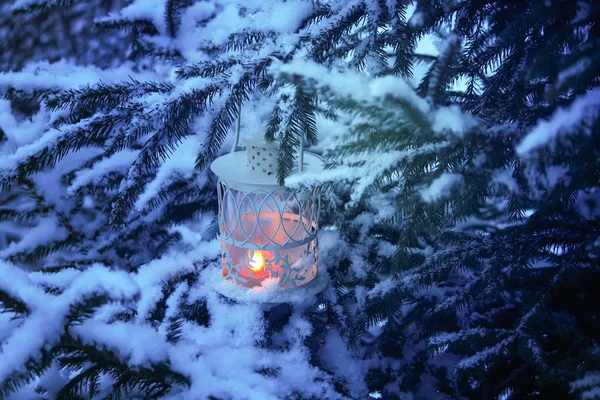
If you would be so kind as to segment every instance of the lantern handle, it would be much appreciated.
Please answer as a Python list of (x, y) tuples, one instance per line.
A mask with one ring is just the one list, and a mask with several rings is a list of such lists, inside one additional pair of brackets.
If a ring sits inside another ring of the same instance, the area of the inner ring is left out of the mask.
[(235, 137), (233, 147), (231, 151), (231, 153), (237, 152), (239, 145), (240, 128), (241, 124), (241, 103), (240, 105), (237, 121), (236, 120)]

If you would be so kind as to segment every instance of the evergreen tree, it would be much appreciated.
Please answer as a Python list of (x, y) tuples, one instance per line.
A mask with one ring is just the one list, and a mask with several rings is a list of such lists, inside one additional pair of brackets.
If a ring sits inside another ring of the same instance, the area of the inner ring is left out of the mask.
[[(262, 121), (251, 116), (289, 107), (300, 123), (271, 118), (270, 132), (276, 132), (287, 151), (280, 154), (281, 165), (288, 167), (298, 145), (294, 135), (307, 128), (306, 139), (314, 143), (314, 101), (296, 88), (294, 97), (268, 102), (269, 95), (284, 94), (266, 72), (273, 61), (304, 57), (308, 45), (311, 57), (323, 57), (368, 14), (364, 5), (318, 4), (306, 1), (276, 5), (166, 2), (159, 15), (144, 1), (138, 1), (95, 23), (99, 29), (121, 29), (131, 33), (133, 65), (96, 72), (104, 81), (81, 87), (88, 79), (70, 83), (73, 88), (46, 97), (45, 106), (50, 118), (44, 137), (13, 150), (8, 145), (1, 165), (3, 189), (11, 192), (27, 181), (36, 201), (27, 206), (12, 202), (4, 211), (9, 219), (28, 212), (37, 218), (52, 214), (45, 226), (37, 219), (38, 240), (11, 243), (3, 257), (19, 265), (33, 260), (41, 271), (21, 280), (19, 286), (32, 288), (30, 298), (2, 285), (3, 306), (16, 315), (3, 331), (4, 362), (0, 367), (3, 392), (17, 396), (63, 398), (96, 397), (139, 397), (242, 398), (260, 386), (260, 398), (302, 397), (335, 398), (365, 394), (365, 384), (351, 382), (349, 376), (336, 377), (331, 368), (321, 364), (323, 343), (338, 314), (325, 303), (263, 313), (259, 306), (230, 305), (211, 291), (199, 272), (217, 257), (217, 241), (201, 242), (214, 236), (215, 188), (203, 169), (219, 152), (231, 125), (244, 105), (242, 129)], [(33, 341), (17, 352), (17, 340), (34, 332), (52, 312), (43, 340)], [(110, 277), (118, 270), (130, 271), (130, 279), (115, 288)], [(221, 365), (221, 357), (236, 359), (245, 354), (243, 362), (232, 369)], [(221, 31), (226, 18), (239, 24)], [(207, 364), (212, 371), (212, 385), (206, 385)], [(267, 22), (285, 18), (285, 22), (271, 28)], [(226, 384), (233, 376), (239, 377), (236, 388)], [(127, 71), (129, 81), (114, 82)], [(131, 343), (128, 339), (140, 335), (147, 339)], [(39, 286), (54, 298), (34, 290)], [(46, 305), (63, 304), (54, 311)], [(280, 170), (282, 180), (290, 168)], [(190, 152), (197, 160), (188, 164)], [(316, 324), (310, 330), (307, 318)], [(5, 271), (16, 271), (9, 263)], [(95, 333), (112, 332), (110, 336)]]
[[(590, 1), (418, 1), (410, 7), (405, 1), (169, 1), (153, 3), (138, 0), (95, 22), (99, 32), (124, 32), (131, 40), (126, 65), (84, 70), (92, 75), (66, 81), (19, 84), (22, 72), (1, 74), (5, 95), (44, 93), (44, 108), (38, 114), (45, 135), (22, 141), (0, 130), (1, 221), (7, 227), (0, 258), (0, 338), (0, 389), (15, 398), (404, 398), (552, 398), (593, 397), (599, 390), (597, 265), (599, 229), (597, 208), (598, 166), (598, 5)], [(215, 189), (205, 167), (228, 146), (227, 135), (238, 118), (243, 131), (262, 131), (268, 141), (280, 141), (278, 180), (290, 187), (321, 185), (327, 206), (321, 221), (334, 226), (321, 234), (321, 267), (330, 270), (331, 286), (315, 300), (263, 310), (256, 304), (236, 304), (214, 293), (204, 269), (217, 261), (218, 243), (214, 238)], [(328, 159), (328, 170), (319, 176), (289, 175), (301, 138)], [(19, 15), (49, 17), (57, 6), (76, 6), (78, 2), (41, 2), (14, 6)], [(421, 54), (419, 40), (433, 35), (439, 43), (437, 55)], [(422, 78), (414, 74), (421, 65), (428, 67)], [(85, 71), (69, 66), (70, 75)]]
[[(323, 177), (295, 177), (291, 185), (319, 182), (339, 192), (345, 207), (331, 212), (347, 216), (340, 223), (350, 239), (377, 268), (367, 276), (356, 275), (355, 298), (368, 300), (359, 326), (375, 322), (386, 326), (372, 346), (400, 362), (395, 370), (379, 371), (373, 376), (381, 386), (400, 377), (400, 387), (410, 393), (416, 389), (415, 382), (429, 376), (438, 381), (438, 389), (452, 396), (475, 398), (564, 398), (597, 396), (597, 297), (593, 288), (598, 282), (598, 140), (599, 94), (597, 5), (590, 2), (466, 2), (419, 2), (409, 24), (417, 31), (435, 33), (440, 39), (440, 54), (435, 58), (416, 55), (414, 59), (429, 63), (429, 69), (414, 92), (406, 83), (388, 77), (373, 81), (354, 76), (352, 93), (329, 72), (306, 73), (307, 67), (282, 66), (281, 75), (320, 92), (329, 105), (352, 114), (335, 144), (327, 152), (332, 162), (330, 174)], [(397, 246), (389, 262), (382, 256), (384, 240)], [(446, 367), (454, 355), (460, 355), (454, 373)], [(348, 212), (358, 216), (348, 221)]]

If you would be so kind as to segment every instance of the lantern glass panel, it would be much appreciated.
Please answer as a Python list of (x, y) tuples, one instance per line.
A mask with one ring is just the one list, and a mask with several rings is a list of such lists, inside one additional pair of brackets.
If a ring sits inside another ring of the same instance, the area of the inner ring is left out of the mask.
[(299, 286), (309, 282), (316, 276), (317, 266), (317, 251), (316, 236), (318, 227), (317, 222), (319, 203), (318, 191), (290, 191), (283, 189), (271, 191), (253, 190), (245, 190), (230, 186), (221, 180), (218, 185), (219, 203), (219, 219), (222, 242), (223, 258), (223, 275), (238, 284), (249, 287), (259, 286), (265, 278), (278, 278), (279, 285), (285, 288)]

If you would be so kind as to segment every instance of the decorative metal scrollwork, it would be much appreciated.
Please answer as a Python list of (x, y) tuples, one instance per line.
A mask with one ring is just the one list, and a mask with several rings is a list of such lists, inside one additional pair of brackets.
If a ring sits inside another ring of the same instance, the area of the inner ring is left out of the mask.
[(307, 283), (315, 277), (318, 256), (317, 243), (318, 217), (320, 202), (318, 189), (307, 191), (287, 191), (283, 189), (270, 192), (266, 191), (247, 191), (231, 186), (220, 180), (218, 184), (219, 208), (219, 225), (221, 237), (223, 260), (223, 276), (238, 284), (251, 287), (260, 285), (265, 278), (277, 278), (281, 287), (295, 287)]

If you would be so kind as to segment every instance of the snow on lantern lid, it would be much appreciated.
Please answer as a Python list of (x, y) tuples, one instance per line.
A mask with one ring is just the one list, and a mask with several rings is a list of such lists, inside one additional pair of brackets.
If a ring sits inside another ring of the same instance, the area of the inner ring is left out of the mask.
[[(217, 186), (219, 209), (218, 217), (222, 257), (222, 276), (226, 279), (218, 285), (217, 290), (229, 297), (253, 300), (265, 303), (282, 303), (316, 294), (326, 286), (328, 277), (323, 273), (318, 273), (318, 253), (317, 238), (320, 197), (318, 188), (303, 190), (292, 190), (279, 185), (277, 179), (277, 163), (278, 143), (269, 143), (258, 137), (246, 137), (246, 151), (233, 151), (213, 161), (211, 169), (219, 179)], [(305, 151), (301, 148), (295, 173), (302, 171), (317, 173), (323, 171), (323, 160), (316, 155)]]

